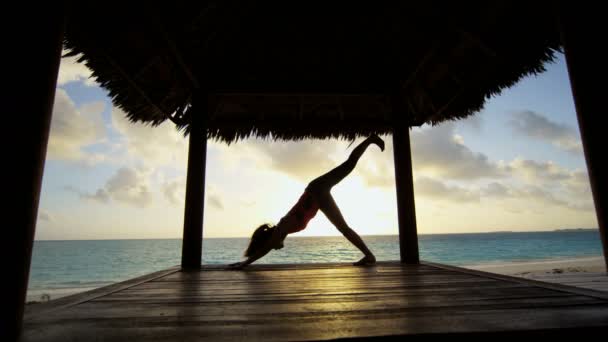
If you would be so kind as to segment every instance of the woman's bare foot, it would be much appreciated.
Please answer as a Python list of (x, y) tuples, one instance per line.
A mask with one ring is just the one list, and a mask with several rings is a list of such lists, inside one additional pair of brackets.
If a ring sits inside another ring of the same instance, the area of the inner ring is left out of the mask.
[(360, 260), (352, 264), (355, 266), (372, 265), (376, 263), (376, 259), (374, 255), (367, 255)]
[(382, 151), (384, 151), (385, 145), (384, 141), (378, 136), (379, 135), (374, 134), (367, 139), (370, 139), (370, 142), (377, 145), (381, 150)]

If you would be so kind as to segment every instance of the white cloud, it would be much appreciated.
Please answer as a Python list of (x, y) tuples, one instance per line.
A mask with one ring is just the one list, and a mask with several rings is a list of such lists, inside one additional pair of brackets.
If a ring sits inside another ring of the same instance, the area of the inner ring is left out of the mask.
[(134, 205), (138, 207), (145, 207), (149, 205), (152, 199), (144, 172), (124, 167), (126, 168), (121, 168), (106, 182), (105, 189), (110, 196), (115, 200)]
[(482, 190), (482, 192), (483, 196), (501, 198), (509, 197), (510, 195), (509, 190), (507, 187), (500, 183), (496, 182), (491, 182), (493, 183), (488, 184), (485, 189)]
[[(594, 210), (593, 202), (589, 195), (581, 194), (577, 194), (570, 192), (566, 189), (561, 188), (554, 192), (539, 186), (532, 184), (528, 184), (517, 187), (494, 182), (487, 185), (482, 191), (482, 196), (499, 200), (509, 200), (524, 203), (534, 203), (541, 204), (545, 206), (555, 206), (578, 211), (590, 211)], [(562, 196), (556, 196), (555, 192), (561, 195)]]
[(210, 193), (208, 197), (208, 204), (220, 210), (223, 210), (224, 208), (223, 202), (217, 193)]
[(108, 203), (111, 199), (141, 208), (149, 206), (152, 201), (152, 194), (148, 183), (149, 173), (145, 170), (141, 170), (124, 167), (117, 170), (106, 182), (104, 186), (93, 193), (88, 193), (72, 186), (67, 186), (63, 189), (78, 194), (82, 199), (95, 201), (104, 203)]
[(570, 178), (571, 174), (566, 170), (562, 168), (558, 165), (551, 161), (542, 161), (542, 162), (531, 160), (525, 160), (520, 158), (516, 158), (509, 165), (514, 174), (520, 176), (528, 182), (539, 183), (549, 183), (563, 181)]
[(108, 203), (110, 200), (110, 196), (106, 190), (104, 189), (98, 189), (94, 194), (80, 193), (81, 197), (86, 199), (100, 202), (104, 203)]
[(391, 158), (392, 154), (392, 145), (387, 144), (386, 150), (382, 153), (389, 154), (381, 156), (375, 155), (367, 157), (359, 162), (357, 168), (364, 181), (368, 186), (379, 187), (394, 188), (395, 184), (395, 175), (393, 159)]
[[(161, 190), (166, 200), (175, 206), (183, 205), (185, 200), (185, 191), (186, 185), (185, 178), (178, 178), (166, 182), (161, 185)], [(215, 185), (207, 184), (206, 197), (207, 202), (206, 204), (217, 209), (223, 210), (225, 207), (222, 199)]]
[[(437, 179), (449, 180), (472, 181), (482, 179), (503, 178), (508, 176), (509, 167), (490, 161), (486, 155), (474, 152), (466, 146), (463, 137), (455, 133), (455, 123), (448, 122), (438, 126), (416, 129), (411, 132), (411, 142), (413, 171), (415, 175)], [(392, 135), (384, 137), (387, 143), (385, 152), (381, 154), (374, 154), (364, 157), (358, 166), (360, 173), (368, 186), (395, 187), (394, 170), (392, 140)]]
[(179, 178), (166, 182), (161, 186), (161, 190), (165, 197), (172, 205), (177, 206), (184, 203), (185, 195), (185, 181), (183, 178)]
[(587, 170), (576, 170), (570, 173), (570, 177), (566, 180), (565, 185), (568, 190), (574, 195), (584, 197), (591, 198), (592, 194), (591, 191), (590, 182)]
[(49, 211), (42, 209), (38, 211), (38, 220), (43, 221), (49, 222), (53, 222), (54, 221), (54, 217), (53, 216)]
[(88, 154), (83, 152), (83, 148), (90, 145), (101, 142), (105, 136), (105, 130), (101, 115), (105, 106), (103, 102), (95, 102), (89, 103), (77, 108), (66, 92), (59, 87), (56, 91), (54, 107), (47, 153), (48, 158), (61, 160), (84, 161), (94, 162), (98, 156)]
[(286, 174), (291, 177), (299, 180), (308, 182), (326, 172), (337, 166), (336, 162), (330, 156), (336, 152), (339, 142), (332, 140), (308, 140), (292, 142), (274, 142), (257, 139), (249, 141), (247, 154), (256, 159), (259, 164)]
[[(84, 64), (77, 61), (80, 56), (72, 56), (70, 57), (64, 57), (61, 59), (57, 82), (58, 85), (64, 85), (71, 82), (81, 82), (88, 86), (95, 86), (96, 82), (91, 78), (92, 73), (90, 69)], [(66, 53), (65, 49), (62, 54)]]
[(147, 165), (153, 165), (157, 167), (166, 165), (185, 170), (187, 161), (188, 141), (182, 134), (176, 130), (174, 124), (168, 121), (156, 127), (139, 123), (130, 122), (123, 111), (118, 108), (114, 107), (112, 111), (112, 124), (114, 129), (122, 135), (122, 148), (126, 149), (131, 156), (141, 160)]
[(459, 203), (470, 202), (479, 202), (480, 198), (479, 192), (477, 191), (454, 185), (451, 186), (437, 180), (425, 177), (420, 177), (415, 180), (414, 188), (416, 195), (419, 196), (441, 201), (447, 201)]
[(469, 127), (473, 132), (480, 133), (482, 129), (483, 125), (483, 121), (481, 113), (478, 113), (478, 114), (470, 116), (465, 119), (458, 122), (458, 124), (464, 127)]
[(448, 122), (431, 128), (428, 128), (414, 131), (411, 134), (411, 144), (414, 169), (419, 172), (447, 179), (470, 180), (485, 178), (497, 178), (506, 176), (504, 168), (500, 165), (490, 161), (486, 155), (474, 152), (464, 144), (463, 138), (455, 133), (455, 123)]
[(567, 125), (558, 123), (551, 121), (544, 116), (532, 111), (522, 111), (513, 114), (513, 119), (509, 122), (515, 132), (524, 136), (548, 142), (565, 151), (579, 154), (582, 150), (582, 145), (578, 133), (574, 128)]

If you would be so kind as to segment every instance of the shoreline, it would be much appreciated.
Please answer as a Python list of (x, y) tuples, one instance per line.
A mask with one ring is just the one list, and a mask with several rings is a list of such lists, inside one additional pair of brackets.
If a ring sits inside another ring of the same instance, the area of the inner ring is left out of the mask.
[(524, 277), (532, 277), (548, 275), (568, 275), (584, 273), (606, 273), (606, 268), (603, 256), (596, 256), (594, 257), (585, 257), (557, 259), (532, 260), (528, 261), (506, 262), (486, 264), (480, 264), (461, 266), (463, 268), (506, 275)]

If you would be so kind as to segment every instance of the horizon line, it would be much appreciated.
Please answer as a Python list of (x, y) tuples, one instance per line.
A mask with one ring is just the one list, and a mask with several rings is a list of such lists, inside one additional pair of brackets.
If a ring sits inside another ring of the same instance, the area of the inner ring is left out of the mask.
[[(598, 230), (598, 228), (556, 228), (558, 229), (546, 230), (520, 231), (503, 230), (497, 231), (475, 232), (436, 233), (428, 233), (418, 234), (418, 236), (439, 235), (456, 235), (477, 234), (520, 233), (540, 233), (549, 232), (572, 231), (578, 231), (583, 230), (587, 231), (592, 230)], [(135, 240), (182, 240), (182, 237), (167, 237), (165, 238), (112, 238), (90, 239), (36, 239), (33, 241), (112, 241)], [(291, 236), (291, 238), (309, 238), (332, 237), (342, 237), (342, 235), (327, 235), (309, 236)], [(249, 238), (249, 236), (235, 236), (233, 237), (203, 237), (203, 240), (210, 239), (236, 239)], [(385, 236), (400, 236), (397, 234), (359, 234), (362, 236), (376, 237)]]

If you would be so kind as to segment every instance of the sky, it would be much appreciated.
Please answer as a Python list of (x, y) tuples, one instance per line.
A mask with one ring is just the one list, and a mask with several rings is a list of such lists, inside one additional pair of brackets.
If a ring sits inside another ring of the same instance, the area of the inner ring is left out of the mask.
[[(415, 202), (419, 234), (462, 233), (505, 231), (539, 231), (569, 228), (596, 228), (597, 224), (564, 57), (560, 56), (542, 75), (527, 78), (498, 96), (488, 100), (483, 110), (466, 120), (413, 128), (410, 133), (414, 171)], [(130, 123), (121, 110), (113, 105), (106, 91), (95, 83), (86, 67), (71, 57), (62, 59), (59, 72), (36, 231), (36, 240), (182, 238), (188, 140), (169, 121), (158, 127)], [(308, 182), (342, 162), (353, 148), (348, 142), (337, 140), (316, 140), (289, 142), (252, 139), (228, 145), (212, 141), (208, 143), (204, 227), (204, 237), (246, 237), (261, 223), (275, 223), (294, 205)], [(392, 145), (392, 136), (386, 135), (384, 153), (373, 145), (366, 151), (353, 173), (334, 188), (332, 193), (348, 224), (361, 235), (389, 235), (398, 233)], [(341, 235), (320, 212), (298, 236)]]

